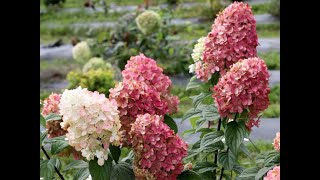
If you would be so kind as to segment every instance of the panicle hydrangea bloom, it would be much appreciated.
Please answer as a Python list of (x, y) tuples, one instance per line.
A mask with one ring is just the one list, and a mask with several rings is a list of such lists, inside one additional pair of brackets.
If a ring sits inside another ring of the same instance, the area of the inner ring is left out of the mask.
[(109, 63), (107, 63), (101, 58), (94, 57), (92, 58), (83, 66), (83, 70), (82, 70), (84, 73), (87, 72), (92, 69), (94, 70), (101, 69), (103, 70), (107, 69), (111, 69), (111, 64)]
[(254, 57), (257, 55), (256, 48), (258, 44), (258, 40), (256, 30), (256, 22), (253, 14), (249, 5), (241, 2), (234, 2), (226, 8), (220, 13), (219, 13), (212, 26), (212, 30), (208, 34), (205, 40), (204, 50), (202, 55), (202, 59), (201, 63), (197, 63), (196, 72), (197, 76), (200, 80), (205, 82), (209, 80), (214, 73), (219, 71), (223, 75), (229, 68), (233, 64), (242, 59)]
[(59, 106), (61, 115), (63, 116), (63, 121), (60, 125), (69, 132), (66, 135), (70, 145), (74, 147), (77, 151), (81, 151), (83, 157), (84, 157), (88, 160), (93, 160), (95, 155), (98, 159), (98, 163), (101, 167), (108, 158), (108, 149), (110, 144), (117, 146), (120, 145), (121, 134), (120, 129), (121, 126), (119, 118), (119, 112), (117, 109), (117, 105), (115, 101), (109, 101), (104, 94), (99, 94), (97, 91), (93, 92), (89, 91), (85, 88), (78, 87), (77, 89), (69, 90), (65, 90), (62, 95)]
[(177, 176), (181, 173), (184, 168), (182, 160), (187, 154), (188, 145), (176, 134), (171, 130), (169, 126), (165, 124), (163, 120), (163, 116), (146, 114), (142, 115), (138, 115), (138, 116), (130, 132), (132, 139), (132, 146), (134, 150), (135, 155), (133, 164), (135, 173), (136, 179), (145, 179), (170, 180), (175, 180)]
[[(202, 37), (197, 40), (198, 43), (194, 45), (193, 54), (192, 52), (191, 56), (195, 63), (199, 62), (197, 61), (202, 61), (203, 57), (204, 46), (205, 38), (207, 37)], [(191, 64), (189, 67), (189, 72), (192, 73), (195, 71), (196, 64), (195, 66), (195, 64)]]
[[(42, 115), (45, 116), (50, 115), (48, 114), (54, 113), (59, 114), (59, 108), (58, 106), (60, 102), (61, 94), (58, 94), (52, 93), (49, 97), (44, 100), (44, 102), (42, 110)], [(60, 123), (63, 121), (61, 120), (49, 120), (51, 121), (46, 121), (46, 127), (48, 135), (48, 138), (52, 138), (65, 135), (68, 132), (61, 128)]]
[(137, 116), (138, 115), (147, 113), (151, 114), (164, 115), (168, 113), (171, 114), (177, 111), (178, 109), (179, 100), (177, 96), (172, 96), (170, 93), (171, 81), (168, 76), (164, 75), (162, 70), (153, 59), (145, 57), (142, 53), (138, 56), (135, 56), (130, 59), (122, 72), (123, 82), (117, 84), (114, 89), (110, 89), (109, 98), (117, 100), (118, 108), (120, 112), (120, 118), (122, 126), (121, 130), (124, 130), (124, 136), (123, 141), (124, 145), (130, 145), (130, 137), (128, 133)]
[(276, 132), (276, 136), (275, 139), (274, 139), (272, 144), (273, 144), (275, 150), (279, 151), (280, 153), (280, 132), (278, 132), (277, 134)]
[(269, 170), (267, 174), (264, 178), (264, 180), (280, 180), (280, 166), (276, 166), (271, 170)]
[(271, 89), (268, 86), (270, 76), (267, 67), (263, 59), (257, 58), (250, 58), (239, 61), (232, 65), (230, 69), (226, 74), (222, 76), (218, 82), (213, 88), (213, 98), (215, 99), (215, 103), (220, 113), (221, 117), (226, 117), (233, 118), (233, 113), (241, 113), (245, 110), (247, 110), (249, 119), (247, 126), (249, 130), (251, 125), (258, 125), (258, 121), (253, 119), (257, 118), (259, 113), (267, 108), (269, 104), (269, 99), (268, 95)]
[(136, 17), (135, 21), (139, 30), (144, 34), (149, 34), (156, 30), (158, 28), (162, 25), (161, 18), (158, 13), (155, 12), (151, 10), (147, 10), (145, 11)]
[(80, 42), (75, 45), (72, 50), (73, 58), (75, 60), (81, 63), (84, 63), (88, 61), (91, 57), (91, 51), (89, 46), (87, 42), (85, 41), (81, 41), (83, 42)]

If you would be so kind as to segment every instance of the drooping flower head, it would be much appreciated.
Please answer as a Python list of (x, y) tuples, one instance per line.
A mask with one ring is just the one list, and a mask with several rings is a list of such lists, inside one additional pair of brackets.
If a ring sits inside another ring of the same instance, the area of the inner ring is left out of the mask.
[(91, 51), (89, 46), (86, 41), (83, 41), (78, 43), (73, 47), (72, 52), (74, 61), (75, 60), (80, 63), (84, 64), (85, 63), (90, 59), (92, 55), (91, 56)]
[(264, 178), (264, 180), (280, 180), (280, 166), (276, 166), (271, 170), (269, 170), (267, 174)]
[(119, 118), (119, 112), (117, 109), (117, 105), (115, 101), (109, 101), (104, 94), (99, 94), (97, 91), (93, 92), (78, 87), (77, 89), (69, 90), (65, 90), (62, 95), (59, 106), (61, 115), (63, 116), (63, 121), (60, 125), (69, 132), (66, 135), (70, 145), (74, 147), (77, 151), (81, 151), (83, 157), (84, 157), (88, 160), (93, 160), (95, 155), (98, 159), (98, 164), (103, 165), (105, 160), (108, 158), (108, 149), (110, 144), (117, 146), (120, 145), (121, 134), (120, 129), (121, 126)]
[[(44, 117), (50, 115), (48, 114), (54, 113), (59, 114), (59, 108), (58, 106), (60, 102), (61, 94), (52, 93), (49, 97), (44, 100), (44, 104), (42, 109), (42, 113), (41, 113)], [(52, 138), (65, 135), (68, 132), (61, 128), (60, 123), (63, 121), (60, 119), (56, 120), (54, 120), (46, 121), (46, 129), (48, 134), (48, 138)]]
[(280, 153), (280, 132), (278, 132), (277, 134), (276, 132), (276, 136), (275, 139), (274, 139), (272, 144), (273, 144), (275, 150), (279, 151)]
[[(253, 122), (258, 116), (258, 114), (267, 108), (269, 104), (269, 99), (268, 95), (271, 89), (268, 86), (270, 76), (268, 72), (267, 67), (263, 59), (257, 58), (249, 58), (247, 59), (241, 60), (231, 66), (230, 70), (224, 75), (220, 78), (218, 82), (213, 88), (213, 98), (215, 99), (215, 103), (220, 113), (221, 117), (228, 117), (233, 118), (235, 113), (241, 113), (245, 110), (248, 111), (247, 115), (250, 120), (248, 123), (255, 125), (259, 123)], [(247, 126), (250, 131), (251, 128)]]
[(256, 22), (254, 18), (253, 14), (249, 5), (241, 2), (234, 2), (222, 11), (216, 18), (211, 30), (205, 39), (204, 46), (204, 50), (202, 54), (202, 60), (196, 63), (196, 73), (197, 77), (202, 81), (207, 82), (215, 72), (219, 72), (223, 75), (229, 69), (231, 65), (242, 59), (253, 57), (257, 56), (256, 48), (258, 44), (258, 40), (256, 30)]
[(162, 22), (161, 23), (161, 18), (158, 13), (155, 12), (151, 10), (147, 10), (145, 11), (136, 17), (135, 21), (139, 30), (144, 34), (149, 34), (151, 33), (161, 26)]
[(176, 134), (171, 130), (169, 126), (164, 123), (162, 116), (146, 114), (142, 115), (138, 115), (137, 119), (132, 127), (130, 134), (132, 137), (132, 146), (134, 150), (135, 155), (133, 164), (135, 173), (136, 179), (145, 179), (170, 180), (175, 180), (177, 176), (181, 173), (184, 168), (182, 160), (187, 154), (188, 145)]
[(110, 89), (110, 93), (109, 98), (117, 101), (122, 127), (125, 133), (124, 141), (124, 145), (130, 145), (130, 137), (128, 133), (137, 116), (138, 115), (147, 113), (151, 114), (164, 115), (168, 113), (171, 114), (177, 111), (179, 100), (177, 96), (172, 96), (170, 93), (171, 81), (168, 76), (164, 75), (162, 70), (153, 59), (146, 57), (142, 54), (132, 57), (130, 59), (122, 72), (123, 82), (117, 84), (115, 88)]
[(111, 65), (110, 63), (106, 63), (102, 58), (94, 57), (90, 59), (83, 67), (83, 71), (84, 73), (90, 71), (88, 70), (92, 70), (103, 69), (101, 70), (111, 69)]

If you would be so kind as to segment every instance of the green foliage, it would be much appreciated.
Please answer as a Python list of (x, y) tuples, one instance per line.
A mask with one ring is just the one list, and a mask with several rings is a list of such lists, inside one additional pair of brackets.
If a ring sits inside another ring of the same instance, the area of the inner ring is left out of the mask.
[(89, 71), (85, 73), (81, 72), (70, 72), (67, 76), (67, 80), (69, 81), (69, 85), (68, 89), (72, 89), (77, 88), (79, 85), (83, 88), (88, 88), (88, 90), (93, 91), (97, 91), (104, 94), (109, 95), (109, 89), (114, 87), (114, 86), (116, 82), (114, 79), (114, 72), (111, 70), (106, 70), (98, 69), (96, 70), (89, 70)]
[(206, 18), (204, 19), (208, 19), (212, 20), (216, 18), (217, 14), (225, 8), (221, 3), (219, 0), (209, 0), (209, 4), (203, 7), (202, 12), (202, 17)]
[(172, 130), (174, 130), (175, 133), (178, 133), (178, 128), (176, 123), (170, 116), (166, 115), (164, 117), (164, 123), (168, 125)]
[(255, 4), (251, 5), (251, 7), (253, 14), (263, 14), (268, 13), (269, 7), (270, 6), (269, 3), (263, 3), (259, 4)]
[(271, 0), (270, 5), (268, 9), (268, 12), (273, 15), (277, 17), (280, 17), (280, 0)]
[(110, 157), (104, 162), (103, 166), (98, 165), (97, 161), (99, 160), (95, 157), (95, 159), (90, 161), (89, 162), (89, 171), (91, 175), (93, 180), (109, 180), (111, 175), (112, 165), (112, 157)]
[(262, 53), (259, 53), (259, 57), (263, 59), (266, 63), (269, 70), (279, 70), (280, 68), (280, 53), (278, 52), (266, 52)]
[(186, 170), (182, 172), (177, 178), (177, 180), (201, 180), (202, 178), (201, 179), (200, 175), (193, 171), (190, 170)]
[(126, 162), (119, 162), (119, 163), (112, 166), (111, 175), (111, 176), (110, 180), (134, 180), (135, 178), (133, 170), (131, 164), (130, 164)]
[(45, 0), (43, 1), (44, 3), (47, 7), (52, 6), (56, 6), (61, 7), (65, 2), (65, 0)]

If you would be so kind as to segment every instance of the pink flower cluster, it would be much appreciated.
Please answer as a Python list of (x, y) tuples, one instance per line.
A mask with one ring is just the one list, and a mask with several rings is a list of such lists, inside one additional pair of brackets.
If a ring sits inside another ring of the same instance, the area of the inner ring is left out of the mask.
[[(55, 113), (59, 114), (59, 108), (58, 106), (60, 102), (61, 94), (56, 94), (54, 93), (44, 100), (44, 104), (41, 115), (46, 116), (52, 113)], [(60, 123), (63, 121), (61, 120), (52, 120), (46, 122), (46, 127), (48, 135), (48, 138), (52, 138), (65, 135), (68, 132), (61, 128)]]
[(195, 70), (197, 76), (200, 80), (205, 82), (208, 81), (215, 72), (219, 71), (223, 76), (231, 65), (242, 59), (253, 57), (257, 56), (256, 48), (258, 44), (258, 40), (256, 30), (256, 22), (254, 18), (253, 14), (249, 5), (241, 2), (235, 2), (225, 8), (223, 12), (219, 13), (217, 18), (212, 26), (212, 30), (208, 34), (205, 40), (204, 45), (203, 57), (202, 61), (196, 62), (196, 66)]
[(184, 168), (182, 162), (182, 158), (186, 156), (187, 154), (188, 145), (166, 125), (163, 121), (163, 116), (145, 114), (143, 115), (138, 115), (137, 119), (132, 127), (130, 134), (132, 138), (132, 144), (135, 154), (134, 164), (134, 168), (136, 179), (146, 179), (147, 175), (150, 179), (165, 180), (175, 180), (177, 176), (181, 173)]
[(272, 144), (273, 144), (275, 150), (279, 151), (280, 153), (280, 132), (278, 132), (277, 134), (276, 132), (276, 136), (275, 139), (274, 139)]
[(61, 94), (58, 94), (52, 93), (49, 97), (45, 99), (43, 104), (42, 115), (45, 116), (49, 115), (51, 113), (55, 113), (59, 114), (59, 108), (58, 106), (60, 102)]
[(141, 54), (140, 55), (131, 57), (122, 73), (123, 77), (123, 82), (117, 84), (116, 87), (110, 90), (109, 98), (117, 101), (118, 109), (120, 112), (120, 120), (122, 125), (121, 129), (125, 132), (123, 140), (124, 145), (130, 145), (131, 140), (128, 134), (131, 129), (131, 125), (139, 114), (145, 114), (145, 113), (161, 115), (170, 114), (176, 112), (178, 107), (179, 101), (178, 97), (170, 95), (171, 81), (168, 76), (164, 75), (162, 69), (156, 65), (156, 61)]
[(276, 166), (271, 170), (269, 170), (267, 174), (264, 178), (264, 180), (280, 180), (280, 166)]
[(269, 99), (268, 95), (271, 89), (268, 86), (269, 79), (269, 75), (266, 64), (263, 59), (257, 58), (249, 58), (239, 61), (232, 65), (230, 69), (225, 75), (221, 77), (219, 81), (213, 88), (213, 98), (215, 99), (215, 103), (218, 108), (221, 117), (226, 117), (233, 118), (233, 113), (241, 113), (245, 110), (247, 110), (249, 119), (250, 119), (247, 125), (250, 131), (253, 125), (258, 125), (258, 121), (253, 118), (257, 118), (259, 113), (267, 108), (269, 104)]

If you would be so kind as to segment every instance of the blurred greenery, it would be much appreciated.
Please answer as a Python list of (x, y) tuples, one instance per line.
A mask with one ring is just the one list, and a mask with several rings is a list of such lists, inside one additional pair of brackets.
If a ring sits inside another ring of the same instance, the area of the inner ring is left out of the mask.
[(258, 53), (258, 56), (264, 60), (265, 60), (265, 61), (267, 65), (269, 70), (279, 70), (280, 68), (280, 53), (278, 52), (263, 52), (261, 53), (262, 52)]

